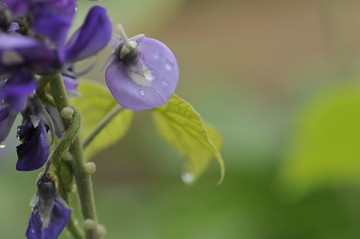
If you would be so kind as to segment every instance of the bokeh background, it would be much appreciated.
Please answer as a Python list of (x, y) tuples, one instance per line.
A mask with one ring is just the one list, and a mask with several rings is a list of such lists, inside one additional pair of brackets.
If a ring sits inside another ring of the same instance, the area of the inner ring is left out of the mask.
[[(186, 239), (289, 239), (360, 239), (360, 2), (356, 0), (221, 0), (105, 0), (97, 4), (106, 6), (114, 22), (122, 23), (130, 36), (142, 33), (165, 42), (176, 54), (181, 70), (181, 78), (177, 93), (192, 103), (205, 119), (215, 126), (223, 135), (224, 145), (222, 150), (227, 170), (225, 181), (218, 187), (219, 168), (215, 161), (195, 185), (187, 186), (180, 180), (184, 159), (162, 140), (157, 133), (148, 112), (138, 112), (129, 133), (115, 145), (96, 155), (97, 170), (94, 180), (99, 221), (107, 227), (107, 239)], [(0, 150), (0, 238), (23, 238), (30, 212), (29, 202), (36, 189), (34, 182), (38, 172), (20, 173), (15, 171), (16, 156), (14, 152), (18, 143), (14, 135), (9, 137), (6, 148)], [(94, 2), (80, 0), (77, 25), (80, 25), (86, 11)], [(103, 76), (96, 68), (87, 78), (104, 82)], [(111, 50), (107, 47), (97, 58), (100, 63)], [(70, 238), (65, 231), (61, 238)]]

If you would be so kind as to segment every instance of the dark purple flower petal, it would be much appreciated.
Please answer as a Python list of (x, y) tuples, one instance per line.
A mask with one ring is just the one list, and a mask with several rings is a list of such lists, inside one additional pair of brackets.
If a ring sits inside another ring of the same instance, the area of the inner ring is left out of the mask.
[(8, 72), (13, 70), (17, 70), (21, 66), (25, 66), (32, 69), (42, 72), (46, 72), (50, 68), (55, 68), (57, 65), (57, 55), (55, 51), (45, 44), (34, 39), (30, 37), (21, 35), (16, 33), (9, 34), (1, 33), (0, 31), (0, 73)]
[(28, 11), (30, 8), (33, 0), (4, 0), (4, 2), (7, 8), (11, 10), (13, 14), (22, 14)]
[(59, 47), (57, 48), (62, 48), (67, 36), (68, 31), (72, 22), (76, 9), (76, 0), (48, 0), (46, 1), (33, 1), (31, 12), (33, 17), (33, 27), (36, 33), (47, 37), (53, 41)]
[(99, 6), (93, 6), (90, 10), (85, 20), (83, 25), (77, 30), (71, 38), (66, 44), (65, 48), (66, 62), (75, 62), (93, 55), (105, 47), (110, 40), (112, 31), (112, 26), (109, 18), (104, 8)]
[(23, 143), (16, 147), (18, 159), (16, 166), (17, 171), (28, 171), (35, 170), (43, 166), (47, 160), (49, 155), (49, 143), (47, 133), (47, 128), (42, 120), (38, 126), (38, 127), (34, 128), (32, 124), (22, 125), (18, 127), (18, 137)]
[(26, 237), (29, 239), (57, 239), (63, 229), (66, 225), (69, 219), (71, 212), (71, 210), (67, 208), (58, 200), (60, 196), (58, 194), (55, 186), (55, 182), (46, 175), (43, 175), (37, 183), (38, 187), (38, 193), (39, 201), (35, 205), (30, 217), (28, 227), (26, 233)]
[(176, 59), (175, 57), (168, 47), (161, 42), (157, 40), (145, 37), (139, 40), (137, 48), (139, 55), (137, 62), (134, 64), (126, 65), (120, 60), (114, 62), (106, 71), (106, 83), (111, 92), (118, 103), (125, 108), (133, 110), (142, 110), (149, 109), (166, 104), (167, 101), (175, 91), (179, 76), (179, 71)]
[(35, 91), (36, 84), (32, 75), (28, 71), (21, 69), (14, 73), (4, 84), (0, 89), (0, 100), (10, 105), (19, 112), (24, 108), (28, 95)]
[(6, 139), (15, 120), (17, 114), (16, 110), (15, 110), (10, 107), (4, 107), (0, 108), (0, 143), (1, 143)]

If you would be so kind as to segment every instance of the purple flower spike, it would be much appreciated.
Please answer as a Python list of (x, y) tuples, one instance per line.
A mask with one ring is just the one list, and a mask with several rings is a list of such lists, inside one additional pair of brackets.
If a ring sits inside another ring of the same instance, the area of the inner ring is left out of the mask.
[(38, 126), (34, 127), (30, 122), (30, 124), (22, 125), (18, 127), (18, 137), (23, 143), (16, 147), (18, 158), (16, 169), (19, 171), (28, 171), (35, 170), (43, 166), (47, 160), (49, 155), (49, 143), (47, 133), (48, 129), (43, 120), (41, 120)]
[(26, 233), (26, 237), (29, 239), (57, 239), (61, 232), (67, 224), (68, 221), (71, 214), (71, 210), (64, 206), (65, 203), (56, 190), (55, 183), (48, 175), (43, 175), (37, 183), (38, 187), (38, 191), (37, 195), (39, 199), (35, 205), (30, 217), (28, 227)]
[[(179, 76), (179, 71), (177, 62), (175, 57), (168, 47), (158, 40), (150, 38), (137, 36), (131, 39), (120, 42), (120, 46), (115, 50), (111, 57), (116, 56), (106, 71), (106, 83), (112, 94), (118, 103), (123, 107), (132, 110), (144, 110), (153, 108), (167, 103), (167, 101), (175, 91)], [(136, 47), (138, 55), (130, 50), (130, 54), (124, 54), (122, 48), (128, 47), (129, 43), (135, 45), (131, 42), (136, 42)], [(112, 39), (116, 41), (116, 36)]]
[(106, 11), (103, 7), (97, 6), (93, 6), (90, 10), (83, 24), (66, 44), (65, 48), (66, 62), (70, 63), (84, 59), (96, 53), (105, 47), (109, 41), (111, 37), (112, 31), (112, 25)]
[(4, 107), (0, 108), (0, 143), (1, 143), (6, 139), (15, 120), (17, 114), (16, 110), (15, 110), (10, 107)]

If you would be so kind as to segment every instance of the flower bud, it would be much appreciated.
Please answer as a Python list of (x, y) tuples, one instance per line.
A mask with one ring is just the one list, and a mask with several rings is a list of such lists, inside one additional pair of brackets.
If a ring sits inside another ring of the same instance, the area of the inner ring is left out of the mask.
[(74, 113), (74, 109), (70, 107), (65, 107), (65, 109), (64, 107), (60, 113), (61, 117), (65, 118), (66, 119), (72, 119)]
[(86, 173), (91, 174), (95, 173), (96, 169), (96, 164), (92, 162), (89, 162), (85, 164), (85, 169)]
[(97, 227), (97, 223), (93, 220), (91, 219), (88, 219), (84, 220), (83, 224), (83, 228), (86, 230), (91, 230)]

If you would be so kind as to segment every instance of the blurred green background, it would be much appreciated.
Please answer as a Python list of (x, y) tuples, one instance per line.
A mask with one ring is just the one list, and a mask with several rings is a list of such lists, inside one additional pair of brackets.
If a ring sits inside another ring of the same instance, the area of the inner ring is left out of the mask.
[[(183, 165), (183, 158), (163, 142), (155, 130), (149, 112), (138, 112), (127, 136), (112, 147), (98, 154), (94, 160), (98, 169), (94, 176), (94, 180), (99, 221), (107, 227), (107, 239), (185, 239), (281, 239), (360, 239), (360, 3), (356, 0), (305, 0), (301, 1), (269, 0), (103, 0), (100, 4), (107, 7), (114, 22), (122, 23), (130, 36), (142, 33), (165, 42), (176, 55), (181, 69), (181, 78), (177, 93), (192, 103), (205, 119), (211, 123), (222, 133), (224, 141), (223, 154), (227, 170), (225, 181), (218, 187), (219, 169), (215, 161), (195, 185), (189, 187), (181, 182), (180, 175)], [(8, 139), (6, 148), (0, 151), (0, 238), (23, 238), (30, 212), (29, 202), (36, 189), (34, 182), (38, 172), (22, 173), (15, 171), (15, 147), (18, 143), (14, 136)], [(78, 25), (80, 25), (87, 9), (94, 3), (81, 0), (79, 4)], [(88, 78), (104, 82), (103, 76), (96, 67)], [(111, 49), (107, 48), (98, 56), (99, 66)], [(61, 238), (70, 238), (65, 231)]]

